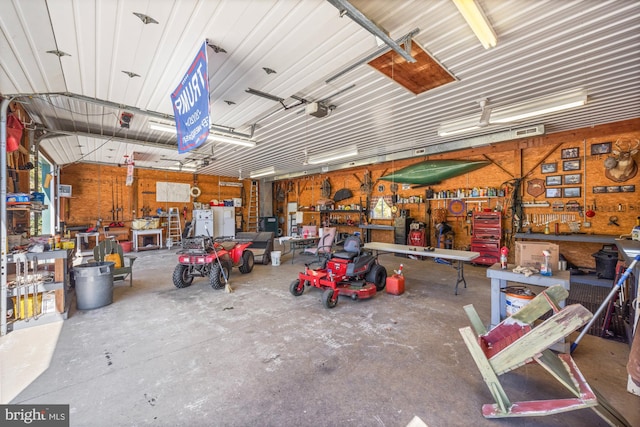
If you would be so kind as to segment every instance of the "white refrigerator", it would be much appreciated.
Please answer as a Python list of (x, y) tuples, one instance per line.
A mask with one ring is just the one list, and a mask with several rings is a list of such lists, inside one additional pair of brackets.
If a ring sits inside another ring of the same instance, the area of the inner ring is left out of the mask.
[(214, 230), (213, 237), (235, 237), (235, 208), (231, 206), (220, 206), (218, 207), (212, 207), (213, 214)]
[(214, 213), (212, 209), (199, 209), (193, 211), (193, 219), (195, 223), (194, 232), (194, 236), (209, 236), (214, 237), (216, 236), (214, 226)]

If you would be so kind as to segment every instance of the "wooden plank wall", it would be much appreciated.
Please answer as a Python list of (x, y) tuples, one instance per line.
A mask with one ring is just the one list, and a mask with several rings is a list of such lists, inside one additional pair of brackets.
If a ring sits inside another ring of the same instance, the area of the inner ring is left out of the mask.
[[(288, 202), (298, 201), (298, 206), (305, 207), (315, 206), (321, 198), (321, 185), (324, 178), (329, 178), (332, 188), (332, 196), (341, 188), (348, 188), (353, 194), (352, 199), (342, 200), (340, 204), (365, 204), (366, 194), (360, 191), (365, 172), (369, 172), (374, 182), (372, 196), (391, 196), (390, 182), (378, 180), (381, 176), (418, 162), (437, 159), (489, 160), (493, 163), (470, 173), (453, 178), (432, 187), (435, 192), (460, 188), (489, 187), (504, 188), (506, 183), (515, 178), (525, 177), (522, 181), (523, 202), (544, 201), (578, 201), (581, 207), (593, 205), (594, 200), (598, 208), (596, 216), (590, 219), (591, 226), (580, 231), (590, 234), (602, 234), (616, 236), (630, 233), (640, 213), (640, 173), (622, 185), (635, 185), (635, 192), (594, 194), (593, 186), (620, 185), (605, 177), (604, 161), (607, 155), (591, 155), (591, 145), (606, 142), (614, 142), (621, 138), (640, 139), (640, 119), (626, 121), (567, 132), (560, 132), (533, 138), (492, 144), (488, 146), (431, 156), (378, 164), (320, 175), (308, 176), (286, 182), (274, 183), (274, 195), (279, 187), (285, 190), (285, 200), (274, 200), (275, 211), (282, 221), (286, 219), (285, 209)], [(548, 175), (581, 174), (581, 183), (577, 185), (562, 185), (558, 187), (580, 187), (580, 197), (547, 199), (545, 194), (534, 198), (525, 192), (528, 181), (536, 178), (544, 180)], [(601, 244), (586, 244), (561, 243), (561, 252), (571, 262), (580, 266), (593, 266), (595, 262), (591, 255), (601, 248)], [(459, 248), (470, 248), (471, 224), (466, 216), (453, 216), (449, 214), (447, 220), (455, 232), (454, 247)], [(579, 171), (562, 171), (562, 149), (578, 148), (580, 164)], [(491, 198), (488, 204), (467, 204), (467, 209), (497, 209), (508, 207), (510, 197)], [(427, 204), (410, 203), (397, 207), (409, 210), (409, 215), (419, 221), (426, 222)], [(576, 214), (577, 221), (582, 222), (586, 220), (576, 212), (554, 212), (551, 206), (547, 208), (525, 208), (525, 215), (561, 213)], [(425, 187), (405, 189), (400, 185), (398, 196), (403, 199), (412, 196), (425, 195)], [(372, 240), (393, 243), (393, 231), (372, 231)], [(558, 173), (542, 174), (541, 163), (558, 163)], [(320, 214), (305, 214), (305, 223), (320, 225)], [(430, 209), (448, 208), (448, 200), (433, 200)], [(371, 220), (375, 224), (391, 225), (393, 220)], [(569, 232), (569, 224), (559, 224), (559, 233)], [(359, 229), (352, 227), (341, 227), (338, 232), (353, 232)], [(611, 224), (608, 217), (617, 215), (619, 227)], [(544, 232), (544, 225), (530, 227), (532, 232)], [(510, 215), (505, 208), (506, 226), (510, 230)], [(382, 191), (377, 190), (379, 185), (385, 186)]]
[[(63, 199), (66, 203), (61, 209), (61, 220), (66, 221), (67, 225), (95, 225), (98, 218), (102, 218), (104, 226), (116, 220), (112, 208), (120, 209), (118, 216), (128, 227), (133, 219), (143, 217), (143, 208), (148, 208), (151, 216), (155, 215), (158, 208), (166, 212), (169, 208), (176, 207), (181, 211), (186, 207), (187, 211), (187, 220), (191, 220), (192, 216), (193, 203), (156, 202), (156, 182), (168, 182), (188, 184), (200, 188), (202, 194), (196, 199), (192, 197), (192, 202), (207, 203), (213, 199), (222, 200), (243, 197), (243, 187), (220, 186), (219, 182), (237, 182), (237, 177), (225, 177), (198, 175), (176, 172), (142, 169), (136, 167), (132, 186), (126, 186), (126, 168), (101, 165), (77, 164), (62, 168), (60, 182), (72, 185), (73, 197), (69, 199)], [(243, 183), (248, 192), (250, 181), (246, 179)], [(243, 200), (243, 212), (247, 201)]]

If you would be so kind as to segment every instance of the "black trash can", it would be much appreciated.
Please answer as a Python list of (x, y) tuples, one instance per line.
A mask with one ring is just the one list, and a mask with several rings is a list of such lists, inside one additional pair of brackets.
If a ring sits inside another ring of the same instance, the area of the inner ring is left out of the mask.
[(604, 246), (601, 250), (591, 255), (595, 258), (596, 264), (596, 277), (603, 279), (615, 279), (616, 273), (616, 267), (618, 259), (618, 254), (617, 249)]
[(102, 307), (113, 303), (113, 279), (114, 262), (91, 262), (73, 267), (75, 279), (76, 303), (77, 309), (82, 310), (88, 310)]

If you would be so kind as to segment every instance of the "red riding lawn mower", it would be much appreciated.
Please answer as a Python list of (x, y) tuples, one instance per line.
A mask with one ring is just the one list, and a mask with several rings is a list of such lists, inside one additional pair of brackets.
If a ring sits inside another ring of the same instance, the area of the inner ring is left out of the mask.
[(354, 300), (373, 297), (377, 291), (383, 290), (386, 285), (387, 272), (384, 266), (380, 265), (376, 256), (372, 252), (360, 250), (360, 238), (356, 236), (350, 236), (345, 241), (343, 251), (333, 253), (324, 266), (315, 270), (311, 269), (306, 264), (304, 272), (299, 273), (299, 278), (293, 281), (290, 286), (291, 295), (298, 296), (302, 295), (306, 286), (313, 286), (324, 290), (322, 297), (323, 304), (327, 308), (334, 308), (337, 304), (339, 295), (349, 296)]
[(175, 268), (173, 274), (173, 283), (178, 288), (184, 288), (191, 285), (194, 277), (208, 277), (212, 288), (220, 289), (228, 285), (228, 280), (233, 266), (237, 267), (242, 274), (250, 273), (254, 265), (254, 253), (247, 249), (252, 242), (237, 242), (224, 238), (215, 238), (200, 236), (199, 237), (187, 238), (182, 238), (182, 249), (178, 253), (178, 264)]

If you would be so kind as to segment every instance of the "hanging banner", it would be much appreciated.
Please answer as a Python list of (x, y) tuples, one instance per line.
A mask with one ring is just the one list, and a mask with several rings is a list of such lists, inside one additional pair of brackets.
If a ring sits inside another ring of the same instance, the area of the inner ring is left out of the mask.
[(171, 95), (171, 99), (173, 107), (176, 124), (178, 147), (178, 153), (185, 153), (203, 144), (208, 138), (210, 125), (209, 86), (207, 67), (206, 41), (202, 45), (183, 79)]

